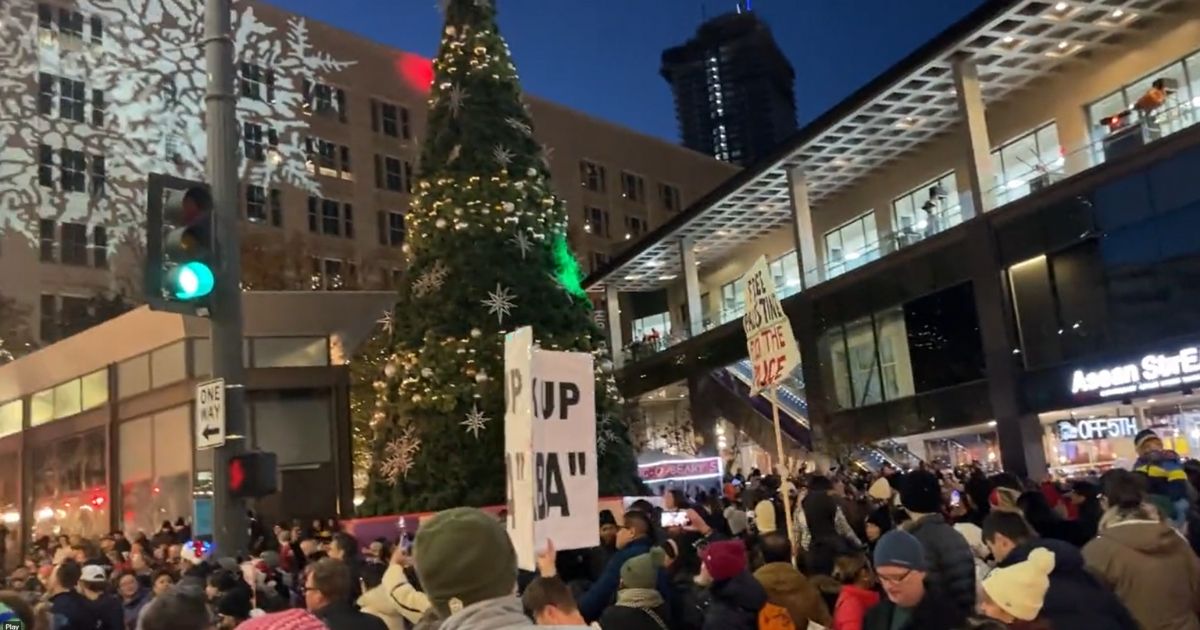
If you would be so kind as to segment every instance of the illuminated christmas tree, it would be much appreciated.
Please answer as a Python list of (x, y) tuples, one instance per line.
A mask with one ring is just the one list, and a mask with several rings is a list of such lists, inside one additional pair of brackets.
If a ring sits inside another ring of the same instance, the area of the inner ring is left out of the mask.
[(504, 398), (502, 383), (504, 333), (529, 324), (542, 348), (594, 353), (597, 367), (597, 427), (601, 494), (625, 494), (639, 491), (634, 456), (610, 362), (601, 354), (600, 333), (591, 319), (592, 306), (580, 284), (582, 274), (566, 240), (567, 212), (550, 187), (546, 152), (533, 137), (532, 123), (507, 46), (496, 27), (495, 10), (489, 0), (450, 0), (444, 3), (446, 22), (434, 71), (429, 118), (414, 201), (408, 215), (407, 272), (394, 313), (384, 323), (393, 340), (375, 388), (378, 398), (371, 418), (376, 432), (373, 464), (361, 512), (368, 515), (502, 504), (504, 500), (503, 426)]

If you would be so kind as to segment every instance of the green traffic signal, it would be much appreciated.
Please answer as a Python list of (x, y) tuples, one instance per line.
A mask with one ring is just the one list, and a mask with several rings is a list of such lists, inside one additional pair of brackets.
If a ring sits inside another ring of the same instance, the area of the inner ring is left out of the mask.
[(192, 261), (176, 266), (171, 272), (169, 280), (169, 289), (177, 300), (192, 300), (209, 295), (213, 290), (215, 283), (215, 277), (209, 266), (200, 261)]

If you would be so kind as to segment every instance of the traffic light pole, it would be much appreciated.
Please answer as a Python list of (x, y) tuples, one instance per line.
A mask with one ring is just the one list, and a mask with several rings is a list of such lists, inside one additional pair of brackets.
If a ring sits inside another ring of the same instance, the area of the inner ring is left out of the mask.
[(215, 552), (220, 556), (234, 556), (247, 550), (249, 534), (245, 502), (230, 495), (228, 482), (228, 465), (232, 457), (245, 451), (247, 430), (244, 383), (242, 306), (240, 284), (239, 195), (236, 101), (230, 0), (206, 0), (204, 47), (207, 71), (206, 113), (207, 139), (207, 177), (213, 196), (218, 260), (210, 319), (213, 377), (225, 379), (226, 444), (214, 450), (214, 510), (213, 517)]

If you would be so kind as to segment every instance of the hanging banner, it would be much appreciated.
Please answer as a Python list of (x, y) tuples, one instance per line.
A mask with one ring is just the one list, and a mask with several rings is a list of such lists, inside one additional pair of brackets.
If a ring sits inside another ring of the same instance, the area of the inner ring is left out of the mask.
[(782, 308), (765, 256), (761, 256), (743, 277), (746, 311), (742, 321), (745, 332), (749, 357), (753, 370), (753, 381), (750, 394), (755, 395), (764, 389), (779, 383), (795, 368), (800, 365), (799, 351), (788, 319)]
[(505, 345), (505, 453), (508, 513), (507, 530), (517, 552), (519, 567), (536, 571), (536, 555), (551, 539), (558, 550), (594, 547), (599, 544), (598, 529), (595, 524), (599, 508), (597, 471), (593, 358), (589, 353), (549, 352), (533, 347), (532, 330), (527, 327), (508, 334)]

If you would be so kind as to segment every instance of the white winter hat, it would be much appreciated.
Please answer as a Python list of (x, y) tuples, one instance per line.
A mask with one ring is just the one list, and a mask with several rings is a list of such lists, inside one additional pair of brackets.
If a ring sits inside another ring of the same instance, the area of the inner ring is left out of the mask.
[(869, 487), (868, 492), (869, 496), (881, 501), (886, 501), (892, 497), (893, 490), (886, 477), (881, 477)]
[(994, 569), (982, 583), (982, 588), (988, 598), (1000, 608), (1017, 619), (1025, 621), (1033, 621), (1041, 610), (1049, 584), (1049, 574), (1053, 571), (1055, 564), (1055, 554), (1044, 548), (1036, 548), (1031, 552), (1026, 560), (1006, 567)]
[(986, 558), (991, 552), (983, 540), (982, 530), (979, 526), (972, 523), (959, 523), (954, 525), (954, 529), (963, 536), (975, 555), (982, 559)]

